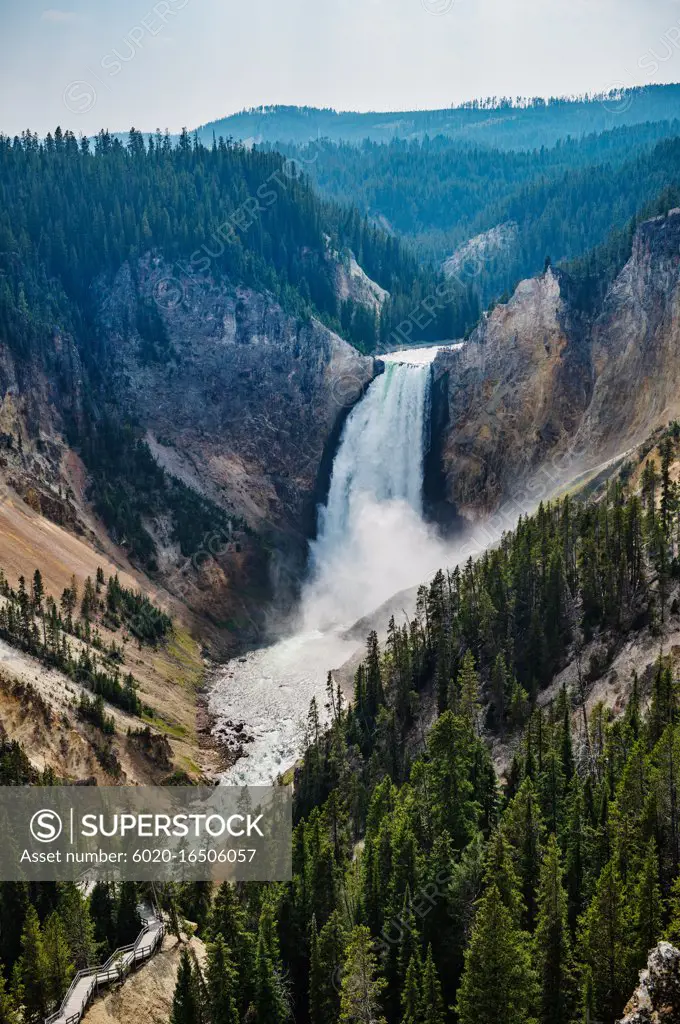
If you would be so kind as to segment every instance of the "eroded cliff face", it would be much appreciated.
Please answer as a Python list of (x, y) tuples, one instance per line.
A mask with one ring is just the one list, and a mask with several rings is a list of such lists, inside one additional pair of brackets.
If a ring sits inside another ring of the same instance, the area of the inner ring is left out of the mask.
[(565, 444), (579, 424), (590, 395), (590, 368), (562, 294), (558, 277), (549, 269), (542, 277), (522, 282), (509, 302), (488, 313), (463, 349), (438, 354), (434, 368), (435, 380), (447, 377), (447, 406), (441, 453), (446, 500), (468, 519), (478, 519), (493, 510), (521, 479), (534, 472), (551, 451)]
[[(283, 610), (291, 604), (305, 568), (308, 538), (314, 534), (317, 504), (324, 499), (335, 449), (346, 417), (380, 367), (313, 318), (304, 322), (284, 312), (271, 297), (243, 288), (232, 290), (206, 279), (193, 284), (178, 280), (161, 259), (150, 255), (133, 266), (123, 265), (113, 281), (99, 281), (96, 291), (101, 372), (107, 383), (99, 389), (85, 375), (74, 340), (55, 329), (40, 364), (16, 363), (8, 349), (0, 345), (0, 509), (6, 493), (119, 561), (128, 566), (125, 550), (116, 547), (93, 510), (87, 469), (67, 440), (67, 423), (81, 424), (85, 393), (95, 405), (102, 400), (115, 416), (136, 426), (160, 466), (224, 510), (235, 526), (225, 538), (223, 519), (207, 532), (198, 551), (188, 557), (175, 539), (170, 512), (143, 524), (156, 543), (158, 570), (148, 582), (161, 604), (167, 590), (200, 619), (200, 631), (213, 647), (231, 651), (233, 642), (256, 643), (266, 628), (265, 610), (274, 596)], [(28, 537), (25, 575), (34, 570)]]
[[(113, 385), (122, 409), (144, 429), (152, 454), (170, 472), (246, 522), (256, 539), (249, 542), (263, 557), (266, 553), (275, 590), (289, 590), (297, 581), (304, 564), (307, 539), (314, 530), (315, 512), (342, 423), (375, 374), (374, 360), (365, 357), (315, 319), (302, 324), (267, 297), (249, 290), (202, 285), (169, 292), (165, 286), (169, 272), (160, 259), (149, 257), (134, 268), (123, 266), (112, 285), (101, 290), (100, 317), (110, 351), (116, 354)], [(163, 325), (162, 349), (151, 351), (139, 328), (139, 304), (152, 304)], [(175, 553), (165, 550), (165, 570), (169, 570)], [(219, 581), (213, 580), (208, 589), (214, 598)], [(237, 589), (242, 582), (235, 578), (229, 582)]]
[(609, 291), (599, 315), (592, 326), (591, 345), (595, 386), (592, 402), (587, 410), (580, 436), (608, 456), (643, 440), (654, 430), (680, 415), (680, 211), (676, 210), (667, 215), (642, 224), (636, 234), (631, 258)]
[[(461, 351), (439, 353), (434, 366), (435, 380), (445, 380), (445, 408), (437, 413), (445, 422), (440, 439), (440, 461), (446, 502), (470, 521), (484, 516), (523, 489), (540, 494), (622, 452), (680, 414), (680, 210), (643, 224), (636, 234), (631, 258), (615, 281), (597, 315), (588, 320), (570, 301), (570, 282), (561, 272), (548, 269), (541, 277), (520, 283), (511, 300), (486, 316)], [(543, 473), (547, 474), (544, 490), (531, 484)]]

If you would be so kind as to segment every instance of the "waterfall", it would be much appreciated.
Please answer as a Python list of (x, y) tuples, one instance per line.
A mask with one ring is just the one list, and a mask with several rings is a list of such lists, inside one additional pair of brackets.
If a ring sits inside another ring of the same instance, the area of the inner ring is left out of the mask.
[(345, 426), (333, 468), (327, 503), (319, 512), (317, 543), (313, 547), (313, 565), (317, 566), (351, 539), (357, 518), (363, 514), (367, 499), (379, 503), (397, 500), (404, 501), (418, 515), (422, 515), (423, 470), (430, 374), (430, 366), (386, 361), (384, 373), (374, 380), (362, 401), (352, 410)]
[(327, 629), (337, 624), (349, 624), (377, 607), (392, 595), (418, 582), (439, 554), (439, 543), (423, 519), (422, 505), (425, 449), (429, 433), (430, 364), (435, 350), (421, 351), (416, 358), (406, 361), (403, 355), (385, 357), (385, 372), (377, 377), (347, 419), (335, 458), (326, 506), (319, 509), (317, 536), (310, 549), (310, 580), (303, 593), (302, 618), (305, 628)]
[(425, 451), (429, 425), (430, 365), (437, 349), (384, 356), (385, 372), (377, 377), (347, 418), (333, 466), (327, 502), (319, 511), (317, 537), (310, 547), (310, 577), (304, 588), (299, 613), (290, 634), (227, 665), (212, 692), (209, 706), (216, 719), (215, 733), (240, 744), (246, 734), (252, 741), (245, 750), (246, 755), (224, 774), (224, 781), (237, 784), (263, 783), (291, 765), (304, 747), (305, 719), (312, 696), (323, 710), (327, 670), (337, 669), (357, 653), (363, 642), (348, 634), (346, 628), (397, 593), (418, 583), (446, 562), (443, 543), (423, 519), (422, 499)]

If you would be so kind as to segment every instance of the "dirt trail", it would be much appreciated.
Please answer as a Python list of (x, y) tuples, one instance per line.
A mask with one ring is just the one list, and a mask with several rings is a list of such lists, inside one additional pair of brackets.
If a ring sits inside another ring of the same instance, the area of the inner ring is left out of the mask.
[[(147, 1024), (168, 1024), (180, 958), (181, 947), (174, 936), (166, 935), (161, 951), (135, 973), (130, 975), (124, 984), (108, 991), (104, 997), (95, 1001), (82, 1019), (83, 1024), (129, 1024), (133, 1021), (143, 1021)], [(199, 964), (205, 959), (205, 947), (199, 939), (194, 938), (187, 944), (195, 951)]]

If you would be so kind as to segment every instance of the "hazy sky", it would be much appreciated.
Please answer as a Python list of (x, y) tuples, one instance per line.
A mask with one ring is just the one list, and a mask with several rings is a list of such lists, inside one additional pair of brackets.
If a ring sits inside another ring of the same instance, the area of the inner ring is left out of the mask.
[(0, 0), (3, 31), (0, 130), (11, 135), (27, 127), (44, 133), (58, 124), (90, 135), (103, 126), (116, 130), (192, 127), (240, 109), (263, 103), (289, 103), (362, 110), (440, 107), (479, 95), (549, 95), (655, 82), (680, 81), (680, 0), (240, 0), (69, 0), (67, 7), (50, 7), (36, 0)]

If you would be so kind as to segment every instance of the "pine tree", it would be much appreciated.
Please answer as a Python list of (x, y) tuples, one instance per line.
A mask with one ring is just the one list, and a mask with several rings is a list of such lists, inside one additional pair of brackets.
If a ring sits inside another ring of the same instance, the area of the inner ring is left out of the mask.
[(555, 836), (550, 835), (541, 867), (538, 895), (538, 914), (535, 935), (535, 957), (540, 989), (540, 1005), (539, 1020), (544, 1024), (568, 1024), (573, 1018), (576, 996), (576, 990), (567, 915), (567, 896), (563, 886), (563, 876), (559, 849)]
[(480, 902), (470, 942), (465, 955), (465, 967), (457, 999), (456, 1009), (460, 1024), (487, 1024), (491, 1021), (507, 1024), (524, 1024), (533, 1016), (537, 998), (537, 985), (530, 954), (528, 936), (517, 927), (510, 912), (504, 904), (498, 887), (492, 883)]
[(48, 962), (44, 948), (42, 932), (36, 909), (30, 904), (27, 910), (21, 941), (21, 955), (15, 966), (13, 977), (13, 986), (17, 1003), (23, 1006), (23, 1011), (26, 1024), (42, 1024), (50, 1009), (50, 995), (48, 979), (49, 975)]
[(543, 837), (545, 829), (532, 778), (526, 778), (522, 784), (518, 793), (507, 809), (504, 818), (503, 830), (513, 848), (513, 858), (520, 883), (525, 909), (522, 922), (529, 931), (533, 931), (536, 918), (536, 887), (539, 879)]
[(315, 915), (313, 916), (310, 928), (309, 981), (308, 990), (308, 1003), (310, 1024), (324, 1024), (324, 968), (320, 960), (318, 934)]
[(75, 970), (70, 950), (65, 927), (59, 914), (53, 912), (45, 923), (43, 931), (43, 947), (47, 972), (45, 978), (49, 1000), (52, 1005), (59, 1005), (67, 990)]
[(289, 1013), (280, 979), (277, 975), (270, 951), (267, 947), (264, 934), (261, 929), (259, 937), (255, 963), (255, 990), (254, 1017), (257, 1024), (281, 1024), (288, 1019)]
[(404, 982), (408, 968), (415, 958), (418, 969), (422, 967), (420, 960), (420, 938), (412, 905), (411, 888), (407, 883), (401, 913), (399, 920), (399, 940), (397, 954), (397, 972), (400, 983)]
[(631, 929), (626, 918), (623, 887), (614, 863), (610, 860), (604, 868), (597, 883), (595, 894), (585, 915), (583, 932), (580, 944), (586, 964), (589, 969), (592, 986), (593, 1011), (596, 1018), (610, 1024), (619, 1018), (632, 989), (635, 978), (635, 971), (631, 964)]
[(111, 884), (103, 881), (96, 881), (90, 896), (90, 915), (93, 922), (95, 943), (100, 951), (113, 952), (112, 944), (115, 934), (115, 902)]
[(413, 955), (407, 968), (401, 996), (402, 1024), (421, 1024), (421, 1011), (422, 999), (420, 981), (420, 975), (423, 968), (419, 958)]
[(44, 586), (41, 571), (37, 568), (35, 569), (33, 578), (32, 587), (32, 603), (34, 610), (40, 613), (42, 610), (42, 606), (45, 595)]
[(347, 932), (343, 924), (342, 915), (338, 910), (334, 910), (319, 934), (318, 945), (318, 982), (316, 987), (319, 1017), (319, 1024), (337, 1020), (340, 1010), (340, 980), (347, 943)]
[(197, 982), (190, 954), (187, 948), (183, 947), (181, 951), (177, 980), (174, 993), (170, 1019), (171, 1024), (202, 1024), (202, 1015), (200, 1011), (200, 1000)]
[(94, 924), (90, 915), (88, 904), (83, 899), (75, 883), (65, 883), (60, 899), (59, 912), (64, 928), (68, 944), (76, 969), (80, 970), (94, 965), (97, 961), (97, 945), (95, 934)]
[(659, 882), (659, 867), (655, 841), (651, 839), (648, 844), (645, 857), (642, 864), (634, 891), (633, 906), (635, 921), (636, 948), (635, 953), (636, 965), (640, 967), (646, 964), (649, 951), (656, 945), (661, 934), (663, 907)]
[(476, 670), (474, 657), (469, 648), (465, 653), (461, 670), (458, 676), (457, 684), (459, 695), (459, 705), (461, 717), (475, 734), (479, 733), (480, 717), (480, 700), (479, 696), (480, 686), (479, 676)]
[(510, 846), (505, 836), (503, 829), (498, 828), (492, 836), (489, 843), (484, 875), (487, 886), (493, 885), (498, 893), (503, 904), (509, 912), (515, 924), (519, 927), (525, 912), (525, 907), (520, 891), (520, 882), (514, 866)]
[(85, 621), (89, 621), (94, 616), (97, 605), (96, 592), (91, 577), (88, 576), (85, 581), (81, 606), (81, 613), (82, 617)]
[(420, 1017), (422, 1024), (444, 1024), (445, 1017), (444, 1010), (444, 1003), (436, 966), (433, 957), (432, 945), (429, 945), (427, 953), (422, 980), (422, 987)]
[(244, 1016), (249, 1005), (255, 999), (255, 954), (254, 943), (256, 939), (248, 929), (245, 914), (238, 897), (235, 887), (230, 882), (224, 882), (219, 888), (211, 909), (206, 930), (209, 937), (215, 939), (218, 935), (222, 936), (228, 948), (239, 978), (239, 1012)]
[(363, 926), (356, 926), (352, 932), (347, 946), (342, 978), (340, 1020), (342, 1024), (385, 1024), (385, 1020), (381, 1013), (381, 995), (386, 983), (377, 975), (377, 961), (372, 949), (372, 942), (369, 929)]
[(222, 936), (218, 935), (215, 941), (207, 946), (207, 961), (205, 970), (207, 991), (209, 1004), (209, 1014), (210, 1024), (239, 1024), (239, 1017), (235, 995), (235, 991), (237, 984), (237, 976), (226, 945)]
[(366, 671), (365, 679), (367, 712), (371, 721), (375, 720), (379, 708), (383, 705), (385, 700), (380, 662), (380, 654), (377, 633), (373, 631), (368, 635), (367, 646)]

